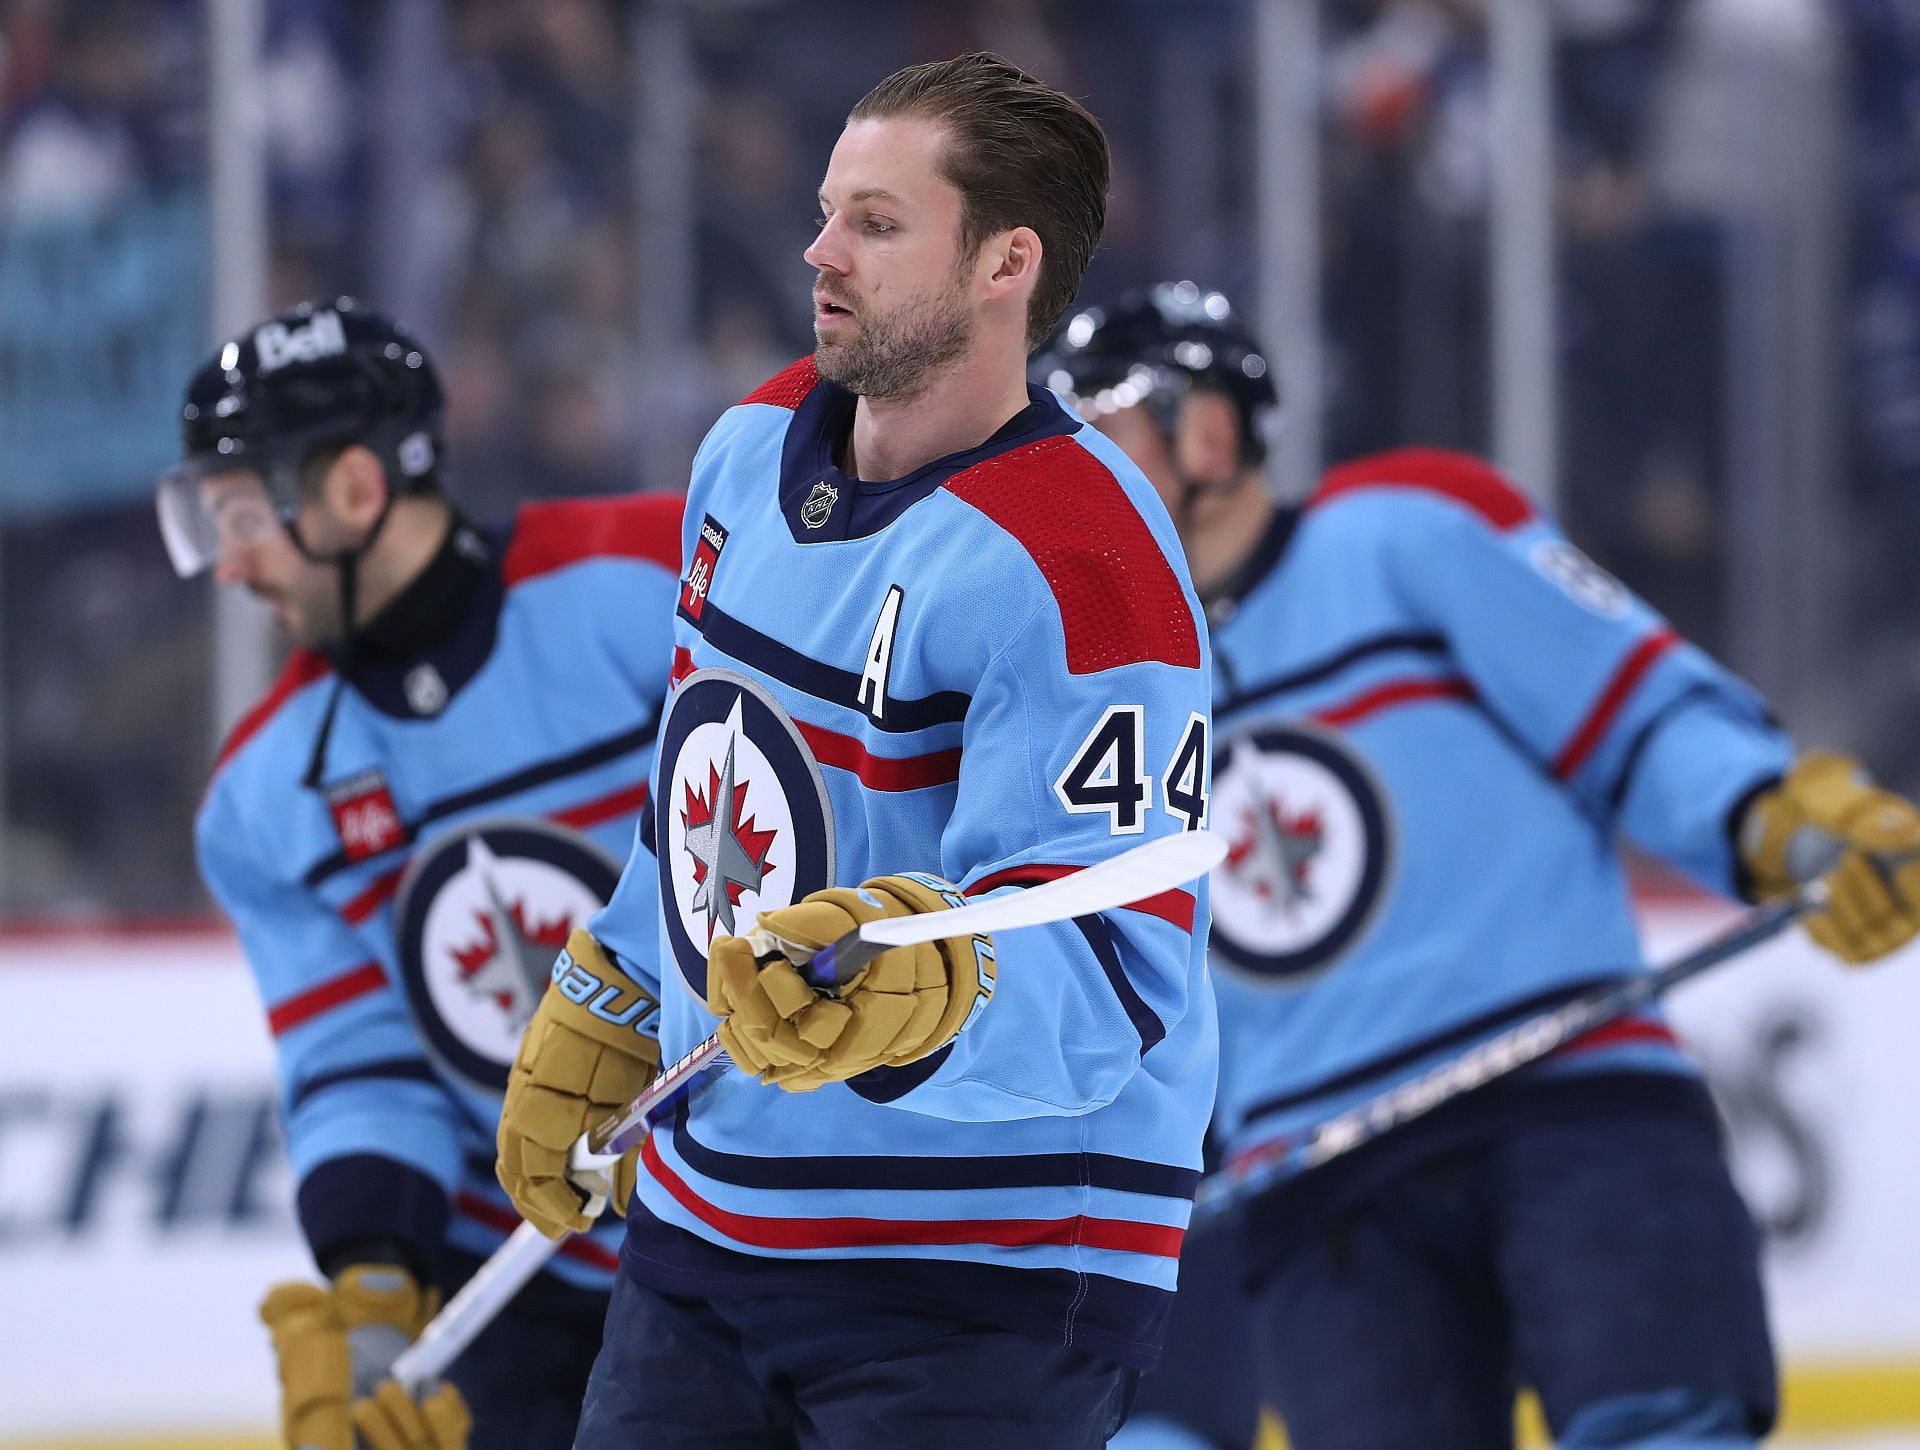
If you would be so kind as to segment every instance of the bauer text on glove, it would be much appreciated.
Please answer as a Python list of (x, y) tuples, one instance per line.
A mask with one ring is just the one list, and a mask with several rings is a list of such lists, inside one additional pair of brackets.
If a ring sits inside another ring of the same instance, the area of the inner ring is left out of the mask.
[[(552, 981), (526, 1031), (513, 1064), (499, 1122), (497, 1177), (521, 1214), (550, 1238), (591, 1227), (582, 1196), (566, 1178), (568, 1152), (582, 1133), (623, 1107), (652, 1081), (660, 1066), (657, 998), (625, 972), (587, 931), (575, 928), (553, 968)], [(628, 1152), (612, 1171), (611, 1205), (623, 1214), (633, 1185), (635, 1151)]]

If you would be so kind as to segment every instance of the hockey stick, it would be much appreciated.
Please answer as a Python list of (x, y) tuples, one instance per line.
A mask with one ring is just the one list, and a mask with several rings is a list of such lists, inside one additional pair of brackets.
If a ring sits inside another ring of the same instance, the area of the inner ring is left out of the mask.
[[(825, 947), (803, 969), (824, 990), (849, 977), (885, 949), (970, 934), (998, 932), (1068, 920), (1127, 906), (1203, 877), (1226, 856), (1225, 841), (1205, 830), (1160, 838), (1053, 881), (963, 907), (868, 923)], [(440, 1374), (560, 1246), (529, 1223), (522, 1223), (449, 1301), (394, 1364), (390, 1375), (413, 1395)], [(664, 1071), (624, 1109), (583, 1135), (570, 1153), (568, 1178), (592, 1190), (583, 1208), (592, 1219), (604, 1211), (612, 1167), (712, 1071), (728, 1063), (718, 1036), (710, 1036)]]
[(1687, 980), (1763, 944), (1824, 903), (1824, 882), (1814, 882), (1779, 900), (1756, 909), (1706, 945), (1662, 967), (1580, 997), (1518, 1023), (1456, 1057), (1311, 1128), (1302, 1140), (1284, 1141), (1249, 1165), (1210, 1174), (1196, 1196), (1192, 1227), (1198, 1229), (1280, 1180), (1321, 1166), (1394, 1129), (1545, 1058), (1573, 1040), (1634, 1012)]

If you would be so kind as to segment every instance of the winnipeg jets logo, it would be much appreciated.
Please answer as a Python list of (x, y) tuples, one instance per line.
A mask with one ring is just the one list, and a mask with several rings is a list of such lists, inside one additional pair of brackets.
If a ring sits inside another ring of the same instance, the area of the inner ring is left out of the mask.
[(1245, 880), (1254, 894), (1267, 900), (1276, 909), (1288, 912), (1312, 900), (1312, 869), (1323, 848), (1324, 836), (1320, 811), (1311, 807), (1296, 814), (1289, 812), (1285, 801), (1277, 796), (1261, 799), (1257, 795), (1243, 804), (1230, 838), (1225, 870)]
[(1228, 838), (1229, 854), (1212, 879), (1213, 954), (1225, 967), (1270, 983), (1286, 984), (1333, 965), (1361, 938), (1383, 899), (1392, 857), (1392, 834), (1384, 795), (1364, 762), (1339, 738), (1304, 725), (1268, 724), (1233, 732), (1215, 755), (1213, 812)]
[(450, 1076), (478, 1090), (501, 1093), (521, 1036), (546, 987), (552, 964), (573, 927), (582, 925), (610, 897), (619, 866), (586, 837), (542, 820), (481, 822), (437, 837), (418, 852), (397, 894), (394, 918), (401, 982), (416, 1025), (434, 1060)]
[(659, 738), (656, 798), (660, 804), (656, 845), (666, 938), (687, 985), (698, 996), (705, 996), (707, 949), (719, 935), (738, 935), (751, 929), (759, 912), (780, 908), (834, 882), (831, 806), (818, 763), (779, 702), (759, 682), (728, 670), (708, 668), (689, 673), (672, 696)]
[(468, 843), (468, 868), (478, 880), (482, 900), (471, 907), (471, 923), (477, 934), (466, 946), (450, 945), (450, 953), (460, 969), (466, 989), (479, 999), (490, 1000), (522, 1028), (530, 1020), (547, 981), (552, 962), (576, 923), (566, 907), (544, 920), (521, 892), (510, 898), (502, 886), (499, 861), (480, 836)]
[(760, 894), (765, 878), (774, 868), (767, 858), (779, 832), (759, 829), (747, 812), (748, 785), (737, 779), (736, 762), (741, 715), (737, 704), (726, 725), (728, 734), (724, 764), (716, 771), (710, 765), (707, 791), (698, 791), (689, 780), (685, 787), (683, 848), (691, 858), (694, 881), (693, 910), (704, 916), (709, 943), (717, 927), (737, 936), (735, 912), (745, 890)]

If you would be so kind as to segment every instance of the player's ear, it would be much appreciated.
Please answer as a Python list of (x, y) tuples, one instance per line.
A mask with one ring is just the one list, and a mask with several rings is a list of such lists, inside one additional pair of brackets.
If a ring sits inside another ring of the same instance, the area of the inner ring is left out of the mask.
[(384, 467), (377, 455), (363, 445), (351, 444), (342, 451), (328, 470), (322, 483), (322, 497), (331, 512), (350, 528), (357, 531), (370, 528), (386, 504), (388, 487)]
[(989, 296), (996, 300), (1017, 298), (1023, 301), (1029, 298), (1038, 281), (1042, 256), (1042, 242), (1031, 227), (1019, 226), (994, 235), (982, 246), (983, 257), (991, 267), (986, 279)]

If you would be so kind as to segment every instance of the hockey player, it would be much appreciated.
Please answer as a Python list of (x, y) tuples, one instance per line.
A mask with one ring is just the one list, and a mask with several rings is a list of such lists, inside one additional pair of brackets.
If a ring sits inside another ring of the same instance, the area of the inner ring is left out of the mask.
[[(1170, 504), (1215, 634), (1214, 825), (1232, 845), (1213, 881), (1212, 959), (1223, 1027), (1217, 1131), (1233, 1161), (1263, 1160), (1316, 1123), (1469, 1048), (1500, 1028), (1641, 966), (1615, 835), (1629, 838), (1721, 892), (1759, 901), (1824, 874), (1831, 905), (1807, 923), (1814, 939), (1851, 963), (1880, 957), (1920, 931), (1920, 813), (1834, 754), (1797, 754), (1755, 696), (1573, 547), (1533, 503), (1486, 463), (1458, 453), (1411, 448), (1334, 468), (1302, 507), (1276, 507), (1260, 473), (1276, 400), (1262, 355), (1218, 294), (1175, 283), (1075, 317), (1034, 370), (1120, 440)], [(1775, 1376), (1759, 1287), (1757, 1235), (1720, 1159), (1714, 1115), (1698, 1075), (1656, 1011), (1578, 1039), (1549, 1061), (1255, 1197), (1244, 1216), (1239, 1268), (1254, 1290), (1245, 1310), (1224, 1290), (1175, 1341), (1167, 1383), (1147, 1382), (1127, 1450), (1247, 1445), (1253, 1388), (1282, 1411), (1295, 1450), (1482, 1450), (1510, 1444), (1514, 1387), (1533, 1387), (1561, 1448), (1751, 1446), (1775, 1418)], [(1253, 1350), (1206, 1337), (1250, 1313)]]
[[(811, 247), (817, 349), (723, 414), (695, 458), (686, 522), (674, 679), (656, 765), (652, 843), (637, 848), (612, 905), (572, 941), (522, 1047), (500, 1126), (500, 1176), (531, 1221), (575, 1228), (578, 1200), (559, 1173), (567, 1143), (600, 1112), (599, 1078), (680, 1055), (716, 1028), (735, 1061), (642, 1145), (619, 1279), (581, 1422), (579, 1446), (1077, 1449), (1106, 1444), (1161, 1337), (1212, 1095), (1216, 1032), (1203, 963), (1204, 887), (1016, 935), (891, 950), (828, 991), (805, 976), (815, 948), (857, 926), (1044, 881), (1202, 821), (1207, 731), (1206, 637), (1173, 530), (1147, 482), (1119, 451), (1024, 378), (1028, 352), (1067, 307), (1102, 228), (1109, 156), (1099, 125), (1076, 104), (992, 56), (974, 55), (896, 73), (854, 107), (820, 184), (821, 232)], [(660, 999), (659, 1046), (613, 1020)]]
[(519, 1222), (492, 1178), (492, 1133), (512, 1054), (568, 932), (609, 899), (643, 802), (669, 663), (680, 510), (677, 497), (529, 504), (503, 528), (466, 520), (441, 493), (440, 390), (423, 348), (393, 323), (345, 299), (276, 316), (230, 341), (191, 379), (182, 416), (186, 461), (160, 484), (161, 528), (183, 575), (207, 567), (266, 602), (296, 647), (277, 684), (227, 740), (196, 823), (205, 881), (235, 924), (268, 1012), (301, 1227), (325, 1282), (277, 1285), (261, 1306), (280, 1362), (283, 1431), (288, 1445), (349, 1450), (354, 1430), (379, 1450), (458, 1450), (470, 1407), (475, 1447), (568, 1446), (617, 1264), (617, 1224), (577, 1238), (454, 1367), (450, 1384), (418, 1406), (383, 1375), (432, 1310)]

